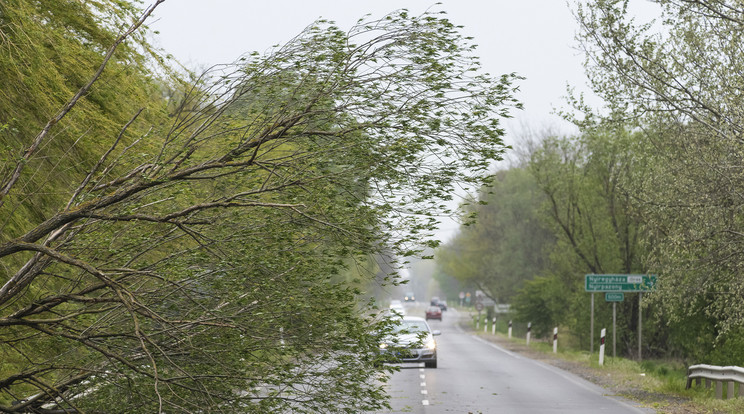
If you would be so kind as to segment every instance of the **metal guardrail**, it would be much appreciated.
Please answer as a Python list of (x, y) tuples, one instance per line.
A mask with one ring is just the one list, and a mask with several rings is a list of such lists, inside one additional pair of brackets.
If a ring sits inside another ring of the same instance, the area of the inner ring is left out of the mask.
[(736, 397), (736, 390), (735, 384), (738, 384), (738, 396), (744, 397), (744, 368), (736, 366), (719, 366), (700, 364), (691, 366), (688, 369), (686, 389), (691, 388), (693, 379), (696, 385), (701, 385), (702, 380), (705, 380), (705, 384), (706, 388), (710, 388), (712, 382), (715, 382), (715, 388), (716, 398), (723, 399), (723, 384), (727, 383), (727, 390), (726, 395), (728, 399)]

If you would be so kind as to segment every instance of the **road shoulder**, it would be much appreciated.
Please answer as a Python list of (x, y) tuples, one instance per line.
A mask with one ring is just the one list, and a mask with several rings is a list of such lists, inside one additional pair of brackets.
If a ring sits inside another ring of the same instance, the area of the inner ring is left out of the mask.
[(642, 388), (639, 383), (641, 379), (635, 380), (626, 376), (613, 375), (605, 370), (592, 367), (581, 362), (565, 360), (551, 353), (545, 353), (528, 346), (524, 341), (511, 340), (499, 334), (495, 335), (476, 331), (463, 319), (460, 325), (462, 329), (482, 339), (495, 344), (508, 351), (552, 366), (571, 373), (607, 390), (609, 395), (616, 395), (641, 404), (646, 407), (653, 408), (658, 414), (701, 414), (705, 413), (694, 406), (690, 400), (679, 396), (650, 392)]

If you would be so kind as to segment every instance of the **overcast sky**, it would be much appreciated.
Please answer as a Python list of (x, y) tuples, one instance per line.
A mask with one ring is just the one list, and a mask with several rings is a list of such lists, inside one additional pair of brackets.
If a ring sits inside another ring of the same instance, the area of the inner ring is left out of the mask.
[[(245, 52), (266, 52), (271, 46), (287, 42), (318, 18), (332, 20), (346, 30), (367, 13), (377, 18), (403, 7), (417, 15), (431, 7), (446, 11), (452, 23), (464, 26), (463, 34), (474, 37), (484, 70), (494, 75), (515, 72), (527, 78), (521, 82), (518, 97), (526, 108), (514, 114), (514, 119), (505, 122), (508, 144), (518, 145), (519, 134), (526, 128), (537, 130), (552, 128), (567, 133), (573, 132), (571, 126), (552, 113), (555, 108), (563, 108), (567, 84), (586, 92), (583, 59), (574, 39), (577, 27), (569, 5), (563, 0), (443, 0), (439, 6), (433, 1), (401, 0), (267, 0), (261, 1), (239, 0), (167, 0), (157, 9), (150, 27), (160, 32), (155, 43), (190, 68), (205, 68), (213, 64), (232, 62)], [(638, 7), (639, 14), (653, 15), (654, 10), (647, 0), (634, 0), (632, 6)], [(449, 222), (443, 230), (446, 234), (457, 226)]]

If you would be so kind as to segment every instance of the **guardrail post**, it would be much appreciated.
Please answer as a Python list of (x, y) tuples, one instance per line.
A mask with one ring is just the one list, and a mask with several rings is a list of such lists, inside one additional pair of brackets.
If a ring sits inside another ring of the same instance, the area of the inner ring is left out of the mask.
[(508, 325), (508, 338), (511, 339), (512, 337), (512, 320), (509, 320)]
[(722, 381), (715, 381), (715, 394), (717, 399), (722, 399), (722, 392), (723, 390)]
[(735, 382), (733, 381), (728, 381), (727, 388), (727, 399), (733, 399), (735, 396)]
[(531, 322), (529, 322), (527, 327), (526, 340), (526, 345), (528, 345), (530, 344), (531, 328)]

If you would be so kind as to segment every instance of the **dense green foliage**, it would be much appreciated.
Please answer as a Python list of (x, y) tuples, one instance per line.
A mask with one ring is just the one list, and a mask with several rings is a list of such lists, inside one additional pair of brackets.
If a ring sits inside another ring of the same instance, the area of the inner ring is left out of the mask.
[[(518, 321), (532, 322), (536, 335), (546, 334), (559, 324), (579, 338), (581, 344), (589, 348), (589, 295), (584, 292), (584, 275), (588, 273), (643, 273), (639, 232), (639, 218), (635, 215), (627, 193), (622, 191), (621, 184), (631, 181), (629, 173), (633, 156), (630, 143), (638, 137), (619, 131), (592, 131), (575, 139), (545, 136), (531, 148), (524, 167), (516, 167), (502, 172), (500, 176), (511, 178), (515, 185), (488, 187), (479, 200), (488, 202), (478, 206), (478, 224), (463, 229), (462, 235), (475, 235), (469, 242), (471, 246), (483, 246), (483, 250), (474, 252), (474, 257), (465, 257), (465, 262), (472, 263), (490, 260), (495, 256), (508, 265), (489, 265), (477, 273), (492, 286), (496, 296), (503, 295), (512, 306)], [(633, 352), (637, 326), (637, 301), (628, 300), (620, 304), (619, 340), (627, 354)], [(468, 274), (449, 268), (447, 248), (455, 252), (463, 241), (455, 239), (452, 246), (443, 248), (443, 267), (462, 280), (468, 280)], [(605, 323), (611, 317), (603, 301), (596, 308), (598, 323)], [(497, 224), (501, 230), (490, 237), (483, 237), (484, 232)], [(505, 205), (512, 205), (512, 214), (502, 211)], [(508, 246), (501, 251), (493, 246), (502, 243)]]
[(544, 198), (531, 175), (523, 169), (516, 168), (497, 173), (493, 183), (481, 189), (478, 202), (465, 206), (466, 215), (477, 216), (477, 224), (462, 227), (458, 235), (437, 253), (437, 261), (442, 273), (455, 276), (463, 285), (476, 287), (498, 303), (509, 303), (524, 280), (530, 279), (544, 270), (547, 264), (548, 247), (553, 244), (553, 236), (544, 226), (538, 214), (538, 207)]
[[(587, 107), (580, 97), (570, 99), (576, 110), (565, 115), (581, 129), (572, 137), (545, 136), (529, 149), (527, 166), (545, 197), (538, 215), (555, 237), (548, 264), (533, 281), (529, 275), (515, 284), (524, 288), (513, 300), (519, 318), (531, 319), (543, 328), (557, 323), (582, 338), (588, 333), (589, 295), (582, 290), (584, 273), (652, 273), (658, 275), (657, 291), (644, 296), (644, 354), (676, 356), (695, 363), (744, 365), (744, 348), (740, 339), (744, 324), (742, 224), (743, 146), (742, 88), (744, 9), (734, 0), (658, 0), (659, 20), (645, 24), (636, 23), (624, 0), (595, 0), (575, 5), (590, 84), (607, 106), (599, 110)], [(626, 295), (626, 301), (619, 305), (619, 350), (633, 357), (637, 316), (637, 295)], [(609, 308), (600, 298), (597, 317), (599, 325), (609, 326)], [(494, 218), (483, 213), (483, 228), (490, 226)], [(469, 258), (470, 262), (484, 261), (484, 255)], [(466, 272), (451, 274), (468, 281)], [(481, 208), (498, 212), (498, 206)], [(506, 191), (501, 197), (515, 197)], [(460, 248), (459, 241), (450, 250)]]
[(514, 104), (511, 74), (495, 79), (480, 74), (472, 46), (444, 16), (395, 13), (377, 21), (361, 21), (348, 34), (321, 20), (289, 43), (264, 56), (255, 54), (197, 77), (197, 84), (161, 76), (170, 72), (149, 49), (140, 26), (158, 3), (143, 12), (121, 2), (9, 2), (0, 2), (1, 85), (0, 112), (2, 159), (0, 174), (0, 411), (27, 412), (44, 406), (78, 412), (356, 412), (381, 408), (387, 402), (379, 378), (378, 345), (389, 324), (377, 314), (374, 304), (362, 301), (359, 287), (379, 276), (369, 257), (379, 253), (405, 258), (437, 243), (430, 237), (454, 185), (479, 187), (488, 180), (490, 163), (504, 152), (499, 121)]
[[(572, 316), (560, 321), (575, 333), (584, 337), (588, 331), (589, 295), (584, 292), (584, 275), (588, 273), (602, 274), (606, 273), (625, 274), (647, 272), (641, 261), (639, 219), (630, 202), (630, 196), (622, 188), (634, 179), (634, 174), (642, 174), (643, 165), (636, 165), (632, 149), (635, 136), (619, 130), (603, 131), (586, 131), (578, 139), (547, 138), (532, 152), (529, 167), (548, 199), (544, 213), (558, 241), (552, 253), (552, 265), (549, 274), (562, 286), (556, 288), (571, 292), (563, 298)], [(625, 353), (631, 354), (637, 327), (637, 301), (627, 300), (620, 304), (618, 340), (625, 345)], [(598, 320), (606, 323), (609, 309), (603, 302), (598, 308)], [(528, 302), (531, 296), (524, 294), (521, 299)]]
[[(608, 104), (609, 113), (601, 122), (607, 124), (625, 123), (638, 129), (643, 137), (634, 158), (646, 166), (643, 177), (627, 187), (635, 206), (643, 213), (645, 241), (648, 248), (647, 269), (659, 274), (659, 289), (650, 299), (673, 325), (694, 325), (704, 340), (695, 354), (697, 361), (707, 361), (710, 350), (729, 358), (712, 357), (718, 361), (736, 365), (744, 364), (742, 348), (735, 339), (744, 324), (741, 275), (743, 265), (741, 228), (742, 143), (741, 88), (744, 57), (741, 53), (744, 13), (740, 2), (723, 0), (680, 1), (659, 1), (661, 16), (656, 28), (635, 24), (627, 14), (624, 2), (597, 1), (587, 8), (579, 8), (577, 16), (583, 28), (583, 44), (588, 53), (590, 82)], [(686, 339), (694, 342), (695, 333)]]

